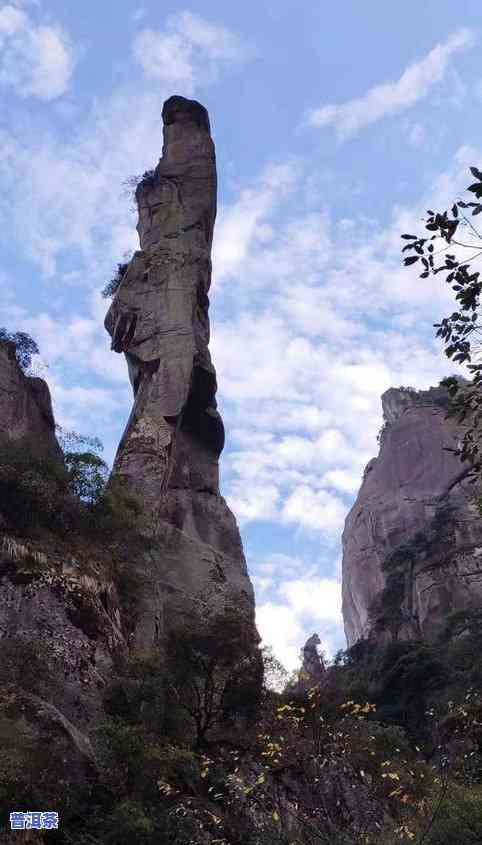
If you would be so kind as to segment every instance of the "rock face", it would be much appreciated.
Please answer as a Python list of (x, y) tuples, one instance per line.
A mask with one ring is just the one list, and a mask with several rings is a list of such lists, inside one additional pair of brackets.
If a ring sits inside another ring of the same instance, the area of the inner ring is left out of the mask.
[(469, 468), (450, 451), (457, 445), (461, 430), (453, 419), (445, 415), (450, 400), (444, 387), (422, 391), (402, 388), (388, 390), (382, 397), (384, 424), (380, 439), (380, 453), (366, 467), (358, 497), (346, 520), (343, 536), (343, 616), (348, 646), (369, 635), (383, 641), (399, 638), (422, 638), (432, 640), (444, 632), (456, 612), (470, 612), (482, 603), (482, 520), (475, 505), (476, 490), (469, 480)]
[(146, 581), (150, 586), (136, 636), (142, 645), (159, 639), (161, 630), (190, 621), (194, 624), (234, 606), (254, 631), (254, 600), (236, 522), (219, 492), (218, 459), (224, 444), (224, 427), (216, 406), (216, 376), (208, 348), (209, 339), (208, 294), (211, 278), (211, 249), (216, 211), (216, 177), (215, 154), (207, 111), (198, 103), (175, 95), (163, 106), (164, 142), (162, 157), (154, 171), (146, 175), (135, 192), (139, 215), (138, 229), (141, 249), (135, 253), (121, 281), (105, 320), (114, 351), (125, 353), (135, 402), (115, 459), (112, 481), (137, 499), (141, 507), (142, 530), (153, 538), (152, 555), (144, 561)]
[(27, 447), (37, 455), (61, 460), (61, 451), (55, 436), (55, 426), (49, 389), (45, 381), (40, 378), (26, 376), (18, 364), (16, 357), (15, 344), (9, 341), (0, 341), (0, 448)]
[[(82, 548), (75, 538), (58, 536), (47, 530), (22, 535), (23, 515), (15, 520), (15, 510), (5, 498), (15, 500), (15, 484), (10, 481), (8, 464), (18, 453), (27, 459), (29, 485), (47, 503), (51, 491), (48, 474), (41, 474), (46, 467), (63, 471), (63, 455), (55, 436), (55, 427), (49, 390), (44, 380), (25, 376), (16, 359), (15, 343), (0, 342), (0, 730), (3, 736), (0, 763), (3, 778), (16, 780), (16, 770), (27, 770), (31, 762), (41, 758), (43, 768), (54, 768), (60, 783), (62, 777), (81, 783), (87, 779), (92, 765), (92, 751), (88, 737), (94, 720), (101, 710), (103, 689), (112, 667), (113, 655), (125, 649), (116, 591), (111, 578), (111, 560), (91, 542)], [(13, 474), (15, 483), (23, 476)]]

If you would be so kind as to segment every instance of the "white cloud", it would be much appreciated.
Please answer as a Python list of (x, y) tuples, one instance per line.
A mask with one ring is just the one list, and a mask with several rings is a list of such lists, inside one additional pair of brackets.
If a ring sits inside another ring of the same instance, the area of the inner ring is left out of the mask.
[[(382, 422), (380, 396), (388, 387), (404, 384), (423, 389), (438, 382), (450, 368), (432, 334), (432, 322), (452, 307), (452, 296), (438, 276), (421, 283), (417, 273), (401, 267), (400, 232), (418, 231), (423, 210), (434, 204), (443, 208), (465, 182), (462, 168), (479, 158), (476, 150), (460, 150), (449, 168), (436, 180), (429, 193), (414, 208), (394, 208), (392, 221), (379, 223), (375, 220), (345, 220), (342, 227), (330, 220), (329, 210), (303, 206), (304, 183), (299, 168), (294, 182), (274, 184), (266, 201), (263, 187), (244, 189), (230, 207), (222, 209), (219, 229), (217, 275), (224, 282), (215, 290), (212, 351), (218, 374), (220, 407), (229, 429), (228, 450), (223, 459), (223, 480), (231, 506), (243, 524), (256, 521), (305, 529), (308, 539), (314, 530), (333, 549), (348, 508), (347, 500), (360, 486), (364, 466), (378, 451), (376, 436)], [(243, 237), (242, 194), (254, 197), (255, 224), (247, 226)], [(236, 252), (236, 224), (228, 236), (222, 222), (239, 219), (242, 247)], [(283, 202), (287, 195), (296, 210), (296, 218), (287, 216)]]
[(364, 95), (341, 104), (328, 104), (312, 111), (308, 118), (308, 123), (315, 127), (333, 126), (341, 139), (356, 133), (361, 129), (381, 119), (385, 116), (401, 112), (411, 107), (428, 95), (433, 86), (442, 81), (446, 73), (450, 60), (455, 53), (472, 47), (475, 42), (472, 32), (467, 29), (461, 29), (450, 36), (445, 42), (437, 44), (429, 53), (420, 60), (409, 65), (397, 81), (384, 83), (373, 87)]
[(27, 255), (40, 265), (46, 277), (58, 273), (59, 262), (71, 249), (77, 253), (76, 268), (83, 273), (83, 284), (90, 286), (101, 283), (126, 251), (137, 247), (138, 239), (128, 200), (123, 195), (123, 182), (130, 174), (141, 173), (159, 157), (161, 142), (159, 124), (160, 99), (162, 95), (124, 91), (114, 93), (108, 100), (93, 107), (84, 124), (66, 140), (41, 132), (23, 133), (20, 138), (6, 132), (0, 133), (0, 176), (5, 187), (13, 192), (9, 197), (5, 193), (0, 200), (0, 213), (22, 243)]
[(226, 497), (231, 508), (235, 514), (240, 524), (255, 520), (271, 520), (276, 518), (276, 510), (280, 495), (279, 491), (276, 485), (272, 484), (258, 484), (251, 489), (246, 486), (243, 481), (238, 483), (234, 482), (230, 487), (229, 492)]
[[(139, 90), (138, 86), (126, 87), (95, 103), (67, 137), (42, 130), (26, 112), (23, 117), (22, 132), (17, 135), (13, 130), (0, 130), (0, 176), (4, 190), (0, 202), (0, 221), (9, 237), (18, 238), (27, 256), (37, 262), (46, 276), (58, 274), (60, 261), (74, 250), (77, 269), (87, 287), (99, 284), (125, 252), (137, 248), (138, 242), (134, 219), (123, 183), (130, 176), (140, 174), (157, 163), (162, 147), (160, 116), (162, 101), (172, 93), (172, 79), (166, 79)], [(192, 75), (192, 93), (202, 81), (208, 81), (212, 61), (217, 67), (221, 53), (236, 52), (236, 38), (229, 39), (221, 28), (216, 43), (216, 27), (186, 12), (173, 18), (170, 27), (191, 44), (192, 54), (188, 72)], [(6, 39), (12, 30), (31, 33), (33, 25), (23, 10), (10, 7), (3, 21)], [(36, 86), (47, 85), (40, 67), (36, 65)], [(266, 183), (283, 177), (279, 174), (266, 176)], [(176, 60), (168, 66), (176, 73)]]
[(328, 657), (333, 657), (337, 650), (344, 647), (344, 638), (341, 611), (341, 584), (337, 579), (316, 577), (312, 575), (295, 578), (287, 578), (283, 572), (284, 579), (273, 592), (273, 597), (268, 601), (257, 600), (256, 621), (263, 643), (272, 647), (275, 654), (288, 671), (298, 668), (300, 664), (300, 651), (309, 636), (315, 631), (320, 635), (321, 647)]
[(69, 38), (60, 26), (36, 23), (24, 10), (8, 3), (0, 8), (0, 84), (11, 87), (22, 97), (32, 96), (45, 100), (52, 100), (60, 96), (68, 89), (75, 64), (75, 53)]
[(306, 485), (301, 485), (294, 490), (285, 501), (282, 512), (283, 521), (321, 532), (327, 536), (337, 537), (341, 533), (348, 508), (341, 500), (324, 490), (314, 490)]
[(188, 94), (192, 93), (200, 75), (209, 82), (217, 78), (220, 63), (235, 63), (245, 57), (245, 50), (236, 36), (223, 26), (211, 23), (199, 16), (186, 11), (169, 18), (163, 30), (144, 29), (136, 36), (133, 46), (134, 57), (141, 66), (147, 78), (159, 81), (167, 85), (181, 85)]
[(294, 163), (268, 166), (261, 175), (256, 188), (246, 188), (241, 191), (238, 199), (229, 206), (220, 209), (214, 237), (213, 254), (213, 282), (214, 286), (236, 274), (241, 266), (248, 258), (253, 247), (264, 243), (271, 238), (271, 228), (263, 222), (267, 215), (272, 213), (278, 208), (281, 201), (294, 187), (298, 170)]
[(335, 469), (329, 471), (323, 476), (322, 481), (323, 484), (329, 487), (333, 487), (343, 493), (354, 495), (358, 490), (360, 486), (360, 474), (356, 470), (344, 469)]

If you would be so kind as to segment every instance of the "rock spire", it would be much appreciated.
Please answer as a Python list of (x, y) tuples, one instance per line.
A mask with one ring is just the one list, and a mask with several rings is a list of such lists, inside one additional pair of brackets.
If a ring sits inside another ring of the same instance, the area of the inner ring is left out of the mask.
[(180, 625), (195, 627), (233, 608), (252, 635), (253, 648), (259, 639), (254, 626), (254, 596), (235, 519), (219, 492), (218, 459), (224, 444), (224, 426), (216, 404), (216, 375), (209, 351), (209, 291), (211, 280), (211, 250), (216, 212), (217, 183), (215, 153), (207, 110), (196, 102), (176, 95), (167, 99), (162, 110), (164, 139), (162, 156), (155, 170), (147, 172), (136, 190), (140, 247), (125, 271), (104, 323), (112, 338), (112, 349), (126, 356), (135, 401), (115, 459), (112, 481), (139, 500), (142, 530), (154, 539), (152, 553), (141, 574), (147, 585), (136, 634), (137, 643), (145, 645), (162, 638), (162, 633)]
[[(207, 111), (202, 104), (174, 95), (163, 106), (164, 138), (163, 155), (156, 168), (142, 179), (135, 192), (139, 215), (138, 230), (141, 249), (135, 253), (121, 281), (105, 320), (105, 325), (112, 338), (112, 350), (125, 354), (134, 395), (134, 405), (115, 460), (114, 475), (139, 498), (144, 509), (155, 521), (162, 509), (163, 499), (173, 475), (177, 452), (182, 454), (180, 472), (202, 475), (205, 488), (218, 492), (217, 459), (224, 445), (223, 423), (216, 407), (216, 376), (208, 348), (210, 331), (208, 293), (211, 281), (211, 249), (216, 211), (216, 175), (215, 154)], [(180, 431), (192, 438), (197, 460), (188, 458), (179, 440)], [(205, 453), (200, 467), (199, 448)]]

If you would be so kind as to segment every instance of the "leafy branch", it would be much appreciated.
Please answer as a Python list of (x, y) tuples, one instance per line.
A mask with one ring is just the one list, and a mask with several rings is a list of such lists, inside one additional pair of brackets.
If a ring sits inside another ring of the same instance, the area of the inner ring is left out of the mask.
[[(424, 228), (430, 233), (426, 238), (406, 233), (400, 237), (407, 242), (402, 249), (402, 253), (411, 253), (404, 258), (404, 265), (408, 267), (420, 263), (423, 268), (419, 278), (425, 279), (439, 273), (446, 273), (445, 281), (451, 288), (455, 295), (457, 310), (434, 325), (436, 332), (445, 345), (445, 353), (448, 358), (460, 364), (466, 364), (472, 378), (471, 382), (453, 376), (443, 380), (442, 384), (447, 388), (452, 399), (452, 406), (448, 415), (456, 416), (459, 422), (464, 424), (464, 430), (460, 446), (453, 451), (464, 461), (469, 461), (475, 470), (480, 470), (482, 463), (481, 443), (482, 439), (482, 333), (480, 302), (482, 283), (479, 271), (473, 269), (473, 264), (482, 254), (482, 235), (468, 215), (475, 217), (482, 212), (482, 171), (472, 166), (469, 171), (477, 181), (467, 187), (467, 191), (475, 196), (475, 200), (457, 200), (450, 209), (440, 212), (428, 210)], [(464, 229), (468, 237), (459, 238), (459, 233)], [(470, 255), (460, 254), (470, 250)]]

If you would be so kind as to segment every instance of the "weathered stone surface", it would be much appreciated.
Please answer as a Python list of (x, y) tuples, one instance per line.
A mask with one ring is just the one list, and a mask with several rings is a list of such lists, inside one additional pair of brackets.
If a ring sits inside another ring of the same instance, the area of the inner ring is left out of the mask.
[(62, 542), (37, 539), (22, 542), (0, 533), (0, 643), (14, 640), (20, 643), (40, 643), (49, 663), (45, 666), (46, 678), (50, 672), (55, 681), (52, 686), (56, 705), (69, 720), (73, 720), (76, 724), (89, 726), (100, 710), (103, 689), (111, 671), (113, 655), (125, 649), (116, 591), (111, 580), (107, 577), (105, 564), (92, 559), (92, 547), (82, 559), (74, 558)]
[[(163, 155), (151, 178), (142, 180), (136, 192), (139, 217), (138, 229), (141, 247), (130, 263), (106, 317), (105, 325), (112, 337), (112, 350), (125, 353), (135, 397), (134, 406), (116, 457), (114, 472), (142, 502), (144, 512), (155, 521), (160, 515), (162, 499), (174, 467), (176, 447), (180, 428), (200, 440), (214, 460), (225, 444), (222, 421), (216, 409), (216, 378), (208, 348), (209, 339), (208, 294), (211, 278), (211, 249), (216, 208), (216, 177), (215, 154), (206, 110), (199, 104), (181, 97), (171, 97), (163, 107), (164, 133)], [(204, 486), (217, 488), (216, 466), (213, 459), (204, 482), (202, 478), (205, 459), (198, 465), (199, 450), (188, 450), (182, 456), (186, 472), (192, 460)]]
[[(117, 594), (111, 576), (112, 562), (103, 550), (97, 550), (92, 542), (79, 546), (78, 537), (58, 538), (47, 530), (27, 538), (20, 536), (15, 525), (7, 527), (12, 518), (5, 521), (0, 507), (0, 724), (3, 731), (17, 737), (17, 754), (21, 746), (21, 736), (17, 732), (17, 722), (24, 726), (26, 741), (46, 744), (49, 737), (53, 748), (59, 751), (63, 776), (70, 780), (84, 780), (86, 760), (90, 766), (92, 754), (88, 737), (101, 710), (103, 691), (111, 673), (114, 654), (127, 650), (121, 626)], [(8, 472), (8, 458), (18, 450), (41, 461), (30, 481), (41, 478), (45, 460), (63, 467), (63, 455), (55, 436), (55, 425), (48, 387), (43, 380), (25, 376), (17, 362), (14, 343), (0, 341), (0, 445)], [(38, 679), (43, 685), (45, 698), (26, 688), (27, 680), (21, 665), (23, 649), (41, 649), (42, 673)], [(18, 652), (18, 676), (14, 694), (4, 687), (11, 681), (5, 669), (5, 655), (10, 651), (14, 655)], [(42, 489), (47, 498), (50, 490), (47, 470)], [(19, 525), (24, 523), (19, 513)], [(96, 561), (97, 551), (102, 558)]]
[[(385, 425), (381, 437), (379, 455), (367, 464), (359, 495), (346, 520), (343, 536), (343, 616), (349, 646), (370, 634), (380, 639), (396, 637), (433, 639), (444, 630), (451, 612), (480, 606), (482, 595), (480, 564), (482, 552), (482, 521), (474, 503), (476, 491), (468, 478), (468, 468), (449, 450), (457, 446), (460, 430), (455, 421), (446, 417), (449, 396), (442, 387), (419, 392), (403, 388), (388, 390), (382, 397)], [(413, 557), (397, 571), (402, 572), (402, 594), (400, 612), (387, 620), (385, 626), (375, 628), (370, 612), (382, 598), (388, 575), (382, 568), (389, 555), (403, 545), (412, 544), (417, 535), (421, 545)]]
[(236, 608), (253, 631), (253, 644), (258, 640), (254, 625), (254, 597), (235, 520), (219, 493), (218, 459), (224, 444), (224, 427), (216, 405), (216, 375), (209, 351), (208, 293), (211, 280), (211, 249), (216, 211), (217, 184), (215, 154), (207, 112), (198, 102), (172, 96), (163, 106), (164, 142), (162, 158), (153, 172), (142, 180), (135, 193), (139, 212), (138, 229), (141, 247), (127, 267), (104, 323), (112, 338), (112, 350), (125, 353), (134, 394), (134, 405), (115, 460), (111, 482), (119, 484), (140, 502), (142, 530), (153, 538), (151, 553), (138, 563), (139, 578), (148, 585), (134, 639), (142, 647), (160, 639), (162, 629), (198, 625), (228, 608)]
[(326, 670), (324, 664), (323, 660), (318, 651), (318, 647), (321, 643), (318, 633), (314, 633), (306, 642), (302, 650), (302, 664), (299, 676), (299, 680), (298, 684), (301, 689), (307, 690), (319, 684), (323, 679)]
[(28, 446), (36, 455), (61, 460), (61, 451), (55, 436), (55, 426), (49, 389), (45, 381), (39, 378), (25, 376), (17, 362), (14, 343), (7, 341), (0, 341), (0, 447)]

